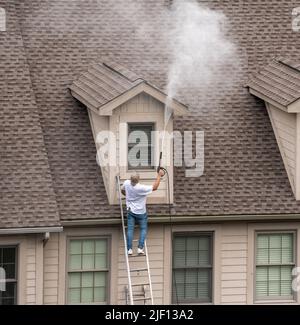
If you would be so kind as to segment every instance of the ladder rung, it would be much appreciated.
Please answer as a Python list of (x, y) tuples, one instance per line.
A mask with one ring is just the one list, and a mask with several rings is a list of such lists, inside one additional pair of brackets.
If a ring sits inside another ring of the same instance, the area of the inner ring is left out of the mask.
[(142, 301), (149, 300), (152, 298), (150, 297), (146, 297), (142, 298), (135, 298), (132, 300), (137, 301)]
[(143, 292), (133, 292), (133, 296), (138, 297), (144, 297), (145, 295), (145, 293)]
[(135, 283), (131, 285), (134, 286), (138, 286), (149, 285), (149, 283), (148, 282), (144, 283), (146, 282), (143, 282), (139, 283)]
[(147, 255), (145, 254), (135, 254), (131, 255), (128, 255), (128, 257), (144, 257)]
[(147, 268), (135, 268), (137, 269), (132, 269), (129, 271), (134, 272), (144, 271), (148, 271), (148, 269)]

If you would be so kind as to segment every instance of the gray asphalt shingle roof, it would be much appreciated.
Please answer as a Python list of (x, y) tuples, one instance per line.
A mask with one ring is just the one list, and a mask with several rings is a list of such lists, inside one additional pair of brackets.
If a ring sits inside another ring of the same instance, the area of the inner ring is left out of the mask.
[(0, 143), (0, 228), (11, 228), (46, 227), (59, 226), (60, 222), (58, 208), (52, 183), (52, 179), (41, 124), (30, 77), (30, 73), (22, 38), (17, 12), (14, 2), (0, 1), (0, 6), (7, 9), (7, 33), (0, 32)]
[[(8, 32), (0, 34), (0, 46), (1, 132), (0, 144), (1, 156), (1, 196), (0, 227), (57, 225), (59, 221), (108, 218), (119, 218), (118, 206), (109, 206), (100, 170), (96, 163), (96, 151), (86, 108), (72, 97), (68, 88), (80, 73), (84, 73), (93, 62), (99, 62), (101, 57), (108, 55), (138, 75), (162, 89), (166, 87), (170, 55), (159, 33), (155, 35), (155, 42), (147, 43), (147, 35), (136, 33), (129, 20), (131, 7), (127, 5), (120, 15), (115, 11), (122, 1), (42, 0), (0, 0), (0, 5), (8, 10)], [(300, 37), (290, 28), (291, 9), (298, 6), (297, 0), (256, 0), (249, 2), (225, 1), (206, 1), (207, 5), (226, 14), (230, 23), (229, 35), (239, 46), (246, 59), (240, 62), (238, 80), (232, 89), (222, 81), (222, 71), (216, 71), (218, 81), (203, 93), (201, 86), (194, 88), (185, 87), (178, 96), (178, 100), (189, 105), (190, 111), (187, 116), (175, 118), (174, 125), (175, 130), (201, 130), (205, 132), (205, 162), (204, 175), (197, 178), (184, 178), (185, 167), (176, 167), (174, 171), (174, 213), (181, 216), (206, 215), (244, 215), (300, 213), (300, 204), (294, 198), (263, 101), (251, 96), (244, 86), (244, 78), (254, 71), (264, 70), (254, 84), (262, 88), (261, 82), (267, 85), (268, 95), (285, 104), (290, 102), (298, 96), (298, 72), (293, 73), (290, 67), (275, 61), (267, 68), (266, 64), (275, 56), (290, 58), (293, 62), (299, 59)], [(94, 68), (105, 74), (106, 68), (95, 64), (79, 86), (93, 95), (93, 87), (100, 85), (103, 90), (103, 97), (90, 96), (93, 101), (100, 104), (139, 80), (130, 73), (125, 71), (128, 80), (115, 75), (109, 84), (102, 85), (93, 75)], [(161, 6), (169, 6), (172, 1), (140, 0), (145, 9), (141, 16), (151, 24), (155, 24)], [(166, 215), (168, 211), (167, 206), (149, 206), (149, 214)], [(286, 82), (281, 90), (283, 78)]]

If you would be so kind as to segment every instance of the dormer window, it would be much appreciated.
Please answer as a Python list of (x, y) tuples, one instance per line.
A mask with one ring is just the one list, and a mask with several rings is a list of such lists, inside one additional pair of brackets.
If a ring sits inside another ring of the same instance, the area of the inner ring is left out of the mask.
[[(113, 62), (93, 63), (70, 87), (72, 95), (86, 106), (88, 110), (91, 126), (95, 141), (97, 152), (103, 143), (99, 144), (97, 140), (98, 136), (101, 132), (108, 133), (113, 141), (106, 140), (109, 148), (107, 156), (115, 156), (114, 164), (104, 165), (100, 162), (101, 172), (107, 195), (110, 204), (118, 204), (115, 177), (119, 175), (122, 181), (129, 178), (134, 169), (138, 171), (142, 183), (151, 185), (156, 176), (156, 167), (159, 161), (160, 145), (160, 138), (159, 134), (166, 130), (170, 135), (173, 131), (173, 116), (187, 114), (186, 106), (174, 99), (170, 98), (162, 91), (119, 64)], [(168, 171), (170, 181), (168, 186), (166, 180), (163, 180), (159, 190), (152, 193), (147, 200), (148, 204), (162, 204), (170, 202), (173, 203), (173, 151), (172, 142), (164, 143), (162, 164)], [(167, 125), (164, 125), (166, 102), (173, 113)], [(97, 161), (104, 160), (104, 155)]]
[(154, 169), (155, 165), (154, 158), (154, 123), (128, 123), (128, 170), (134, 170), (138, 169), (143, 170), (149, 170)]

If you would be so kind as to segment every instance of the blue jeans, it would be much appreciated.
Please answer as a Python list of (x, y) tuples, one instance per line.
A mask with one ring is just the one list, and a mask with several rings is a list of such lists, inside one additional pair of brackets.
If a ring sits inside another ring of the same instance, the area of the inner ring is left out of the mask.
[(146, 238), (147, 234), (147, 222), (148, 216), (147, 218), (147, 213), (141, 214), (135, 214), (130, 211), (128, 211), (127, 216), (127, 250), (132, 249), (132, 244), (134, 232), (134, 228), (136, 221), (137, 221), (140, 227), (140, 235), (139, 240), (138, 247), (142, 249), (144, 246), (144, 242)]

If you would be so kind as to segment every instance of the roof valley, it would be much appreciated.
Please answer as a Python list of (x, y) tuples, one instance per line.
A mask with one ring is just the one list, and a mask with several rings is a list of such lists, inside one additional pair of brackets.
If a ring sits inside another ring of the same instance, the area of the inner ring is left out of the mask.
[[(7, 4), (8, 28), (14, 29), (14, 33), (7, 34), (4, 39), (5, 50), (3, 50), (4, 58), (7, 50), (9, 59), (15, 62), (13, 66), (8, 64), (5, 70), (6, 78), (0, 81), (8, 89), (8, 93), (14, 93), (14, 97), (2, 107), (3, 114), (8, 109), (8, 119), (0, 119), (3, 125), (4, 137), (10, 140), (9, 145), (4, 147), (4, 154), (1, 158), (1, 163), (3, 175), (0, 191), (2, 195), (0, 228), (12, 228), (17, 227), (24, 228), (40, 226), (60, 226), (59, 213), (53, 186), (49, 163), (44, 141), (44, 137), (34, 92), (22, 33), (22, 29), (17, 1)], [(11, 188), (13, 181), (18, 184), (17, 188)], [(14, 120), (8, 120), (12, 113)], [(0, 69), (6, 65), (0, 65)]]

